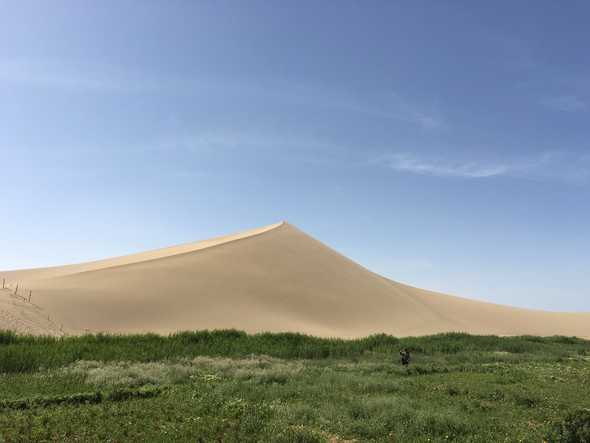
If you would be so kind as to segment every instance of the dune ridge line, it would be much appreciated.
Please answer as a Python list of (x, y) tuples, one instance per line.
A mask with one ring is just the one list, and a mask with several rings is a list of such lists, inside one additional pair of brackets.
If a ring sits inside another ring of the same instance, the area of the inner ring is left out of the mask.
[[(473, 334), (516, 335), (563, 335), (590, 338), (590, 313), (560, 313), (519, 308), (463, 298), (421, 289), (391, 280), (369, 270), (285, 221), (231, 235), (109, 259), (67, 266), (4, 272), (0, 275), (33, 291), (35, 304), (56, 324), (63, 325), (64, 333), (76, 334), (88, 331), (118, 333), (139, 333), (150, 332), (166, 334), (183, 330), (226, 329), (234, 328), (248, 332), (299, 332), (322, 337), (356, 338), (378, 333), (400, 336), (427, 335), (445, 332), (465, 332)], [(25, 310), (6, 303), (6, 315), (0, 317), (0, 328), (23, 324), (17, 318), (31, 315)], [(8, 291), (2, 291), (0, 297), (8, 297)], [(42, 333), (41, 325), (33, 332)]]

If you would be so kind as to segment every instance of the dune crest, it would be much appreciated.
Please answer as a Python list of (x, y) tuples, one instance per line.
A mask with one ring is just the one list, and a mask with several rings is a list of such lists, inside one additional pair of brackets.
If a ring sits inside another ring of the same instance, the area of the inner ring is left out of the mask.
[[(293, 331), (321, 336), (356, 337), (382, 332), (399, 336), (420, 335), (452, 331), (460, 331), (478, 334), (519, 335), (566, 335), (590, 338), (590, 313), (557, 313), (522, 309), (465, 299), (414, 288), (379, 276), (345, 257), (286, 222), (282, 222), (238, 234), (121, 257), (69, 266), (2, 272), (0, 276), (34, 290), (36, 305), (69, 333), (106, 331), (124, 333), (151, 332), (168, 333), (180, 330), (235, 328), (250, 332), (271, 331)], [(0, 316), (0, 328), (11, 327)]]

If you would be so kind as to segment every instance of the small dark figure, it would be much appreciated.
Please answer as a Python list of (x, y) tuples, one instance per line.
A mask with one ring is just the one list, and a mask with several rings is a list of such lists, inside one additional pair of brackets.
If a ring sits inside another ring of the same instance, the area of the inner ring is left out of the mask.
[(410, 353), (407, 348), (405, 348), (400, 351), (401, 361), (402, 365), (405, 367), (409, 365), (410, 361)]

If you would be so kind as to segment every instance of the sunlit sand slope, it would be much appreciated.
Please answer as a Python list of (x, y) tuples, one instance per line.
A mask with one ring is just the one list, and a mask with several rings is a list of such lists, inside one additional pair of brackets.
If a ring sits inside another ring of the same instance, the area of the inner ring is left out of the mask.
[(0, 291), (0, 329), (5, 329), (15, 331), (22, 334), (45, 335), (58, 336), (65, 335), (61, 325), (55, 323), (47, 314), (44, 310), (37, 305), (28, 301), (28, 297), (15, 294), (13, 289), (3, 288)]
[(250, 331), (294, 331), (323, 336), (355, 337), (382, 332), (401, 336), (430, 334), (448, 331), (462, 331), (478, 334), (576, 335), (590, 338), (590, 313), (554, 313), (513, 308), (434, 293), (394, 282), (369, 271), (287, 223), (282, 223), (237, 235), (109, 260), (62, 267), (0, 273), (8, 279), (33, 290), (35, 303), (44, 309), (54, 322), (75, 333), (90, 331), (167, 333), (182, 330), (234, 328)]

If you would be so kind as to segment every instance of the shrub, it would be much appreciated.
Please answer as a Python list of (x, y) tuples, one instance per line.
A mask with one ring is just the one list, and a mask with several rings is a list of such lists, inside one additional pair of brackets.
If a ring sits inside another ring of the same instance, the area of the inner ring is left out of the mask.
[(555, 443), (590, 443), (590, 409), (583, 409), (569, 413), (564, 419), (554, 424), (552, 429), (547, 436), (548, 441)]
[(269, 373), (265, 374), (261, 374), (254, 379), (256, 383), (263, 384), (275, 384), (284, 385), (289, 381), (289, 377), (285, 374), (277, 373)]
[(11, 400), (7, 400), (0, 402), (0, 408), (5, 409), (28, 409), (36, 407), (48, 407), (53, 405), (68, 404), (73, 405), (94, 403), (98, 403), (102, 401), (102, 395), (98, 392), (90, 392), (88, 393), (78, 393), (62, 396), (39, 396), (21, 399)]
[(124, 388), (119, 388), (115, 389), (107, 394), (106, 399), (113, 401), (122, 401), (137, 398), (147, 398), (154, 397), (160, 394), (161, 390), (154, 386), (145, 386), (138, 389)]

